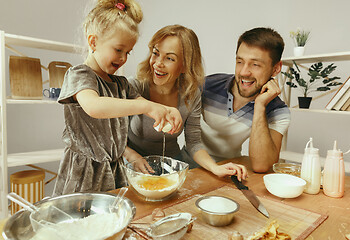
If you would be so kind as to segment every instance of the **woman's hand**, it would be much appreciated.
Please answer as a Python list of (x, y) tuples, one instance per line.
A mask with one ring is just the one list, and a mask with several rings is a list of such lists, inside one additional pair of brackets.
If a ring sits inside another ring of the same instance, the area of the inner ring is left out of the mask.
[(234, 175), (237, 175), (238, 180), (240, 181), (247, 178), (247, 170), (245, 166), (244, 165), (236, 164), (235, 164), (231, 162), (221, 165), (217, 165), (213, 168), (212, 169), (213, 174), (217, 175), (218, 177), (222, 177)]
[(147, 174), (154, 173), (154, 171), (148, 163), (144, 158), (140, 156), (140, 157), (133, 161), (135, 171), (142, 172), (142, 173)]

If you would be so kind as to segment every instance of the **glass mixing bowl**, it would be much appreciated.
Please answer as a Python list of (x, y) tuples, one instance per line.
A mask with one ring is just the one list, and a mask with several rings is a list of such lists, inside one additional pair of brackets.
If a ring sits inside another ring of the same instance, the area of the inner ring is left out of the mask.
[(276, 173), (281, 173), (293, 175), (299, 177), (300, 177), (301, 167), (301, 165), (300, 164), (288, 163), (275, 163), (273, 166), (273, 171)]
[(141, 172), (138, 168), (137, 162), (136, 161), (128, 163), (123, 167), (128, 180), (129, 185), (138, 196), (143, 199), (147, 201), (162, 201), (171, 197), (178, 191), (184, 182), (186, 178), (189, 167), (187, 163), (168, 157), (164, 157), (164, 162), (162, 161), (163, 157), (156, 155), (143, 157), (154, 171), (146, 174)]

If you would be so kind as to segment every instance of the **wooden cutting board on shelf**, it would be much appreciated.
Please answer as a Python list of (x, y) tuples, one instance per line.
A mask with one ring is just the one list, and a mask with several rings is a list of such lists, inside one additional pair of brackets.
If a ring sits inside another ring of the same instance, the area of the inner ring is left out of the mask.
[[(195, 205), (195, 201), (202, 195), (196, 195), (185, 200), (163, 208), (166, 215), (170, 215), (179, 212), (186, 212), (190, 213), (196, 218), (191, 233), (186, 233), (183, 239), (219, 239), (227, 240), (233, 231), (239, 231), (245, 238), (266, 227), (271, 221), (276, 220), (279, 225), (278, 231), (289, 234), (293, 240), (298, 240), (307, 239), (305, 238), (324, 221), (326, 220), (327, 216), (317, 213), (287, 205), (270, 199), (258, 197), (270, 214), (269, 220), (256, 210), (240, 191), (229, 185), (227, 185), (203, 195), (217, 195), (228, 197), (239, 203), (240, 207), (239, 211), (237, 212), (233, 221), (230, 225), (223, 227), (214, 227), (205, 223), (201, 218), (200, 214)], [(146, 215), (132, 222), (151, 222), (151, 215)], [(144, 236), (144, 235), (141, 231), (139, 235)]]
[(64, 76), (67, 70), (72, 66), (70, 63), (57, 61), (54, 61), (50, 63), (48, 67), (49, 73), (49, 84), (50, 88), (61, 88), (64, 80)]
[(42, 93), (43, 89), (42, 84), (42, 75), (41, 68), (40, 59), (20, 56), (10, 56), (9, 65), (10, 85), (12, 98), (17, 99), (42, 99)]

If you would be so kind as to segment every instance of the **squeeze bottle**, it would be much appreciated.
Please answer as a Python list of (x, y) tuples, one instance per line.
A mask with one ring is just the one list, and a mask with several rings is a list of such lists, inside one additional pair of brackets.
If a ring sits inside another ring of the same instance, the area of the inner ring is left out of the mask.
[(325, 195), (332, 197), (339, 198), (344, 195), (345, 175), (345, 170), (344, 166), (343, 153), (340, 149), (337, 149), (337, 141), (334, 142), (333, 150), (328, 150), (326, 159), (324, 167), (323, 180), (323, 191)]
[(306, 145), (303, 157), (303, 159), (301, 167), (301, 178), (305, 180), (306, 181), (306, 185), (304, 191), (305, 193), (312, 194), (318, 194), (320, 190), (321, 180), (321, 166), (319, 156), (319, 149), (313, 147), (313, 140), (314, 139), (310, 138)]

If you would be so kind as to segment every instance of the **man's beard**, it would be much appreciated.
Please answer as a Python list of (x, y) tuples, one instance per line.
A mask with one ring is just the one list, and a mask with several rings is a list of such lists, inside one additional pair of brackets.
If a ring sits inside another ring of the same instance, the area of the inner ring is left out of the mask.
[[(262, 86), (255, 91), (251, 93), (245, 93), (242, 91), (241, 91), (239, 82), (241, 82), (241, 78), (239, 75), (238, 78), (235, 79), (235, 84), (237, 85), (237, 89), (240, 96), (247, 98), (250, 98), (255, 96), (259, 94), (262, 88)], [(254, 78), (246, 78), (244, 79), (251, 80), (252, 80), (256, 82), (256, 79)]]

